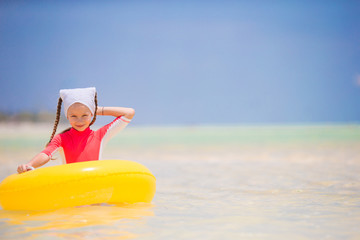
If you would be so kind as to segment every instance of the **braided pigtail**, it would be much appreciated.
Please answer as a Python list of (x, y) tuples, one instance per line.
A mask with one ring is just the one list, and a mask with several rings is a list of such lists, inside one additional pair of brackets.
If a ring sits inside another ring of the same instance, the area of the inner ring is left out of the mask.
[(94, 97), (95, 107), (94, 115), (93, 119), (89, 125), (90, 126), (96, 121), (97, 113), (97, 105), (98, 107), (97, 98), (97, 93), (95, 93), (95, 99)]
[(57, 130), (57, 128), (59, 123), (61, 112), (61, 108), (62, 100), (63, 99), (59, 98), (57, 108), (56, 117), (54, 125), (52, 134), (49, 141), (46, 146), (51, 142), (54, 137)]

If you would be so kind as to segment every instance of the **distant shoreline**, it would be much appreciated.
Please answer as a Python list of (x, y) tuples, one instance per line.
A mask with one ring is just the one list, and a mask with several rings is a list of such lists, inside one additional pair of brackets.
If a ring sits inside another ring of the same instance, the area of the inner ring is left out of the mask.
[[(153, 128), (160, 128), (164, 129), (169, 128), (235, 128), (271, 128), (298, 127), (348, 127), (360, 127), (360, 122), (322, 122), (318, 123), (314, 122), (312, 123), (250, 123), (228, 124), (215, 124), (217, 123), (209, 124), (174, 124), (152, 125), (134, 124), (130, 124), (129, 127), (134, 128), (146, 128), (144, 129)], [(47, 128), (51, 131), (54, 123), (53, 121), (42, 122), (24, 121), (0, 121), (0, 132), (7, 129), (12, 128), (16, 128), (17, 130), (36, 129), (40, 129)], [(71, 126), (65, 121), (59, 124), (58, 129), (67, 128)], [(95, 129), (99, 127), (103, 126), (102, 122), (94, 125)]]

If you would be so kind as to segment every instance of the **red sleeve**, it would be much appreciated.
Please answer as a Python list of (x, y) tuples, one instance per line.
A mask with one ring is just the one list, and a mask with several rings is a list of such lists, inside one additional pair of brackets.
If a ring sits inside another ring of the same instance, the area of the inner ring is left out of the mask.
[(47, 155), (51, 157), (56, 150), (60, 147), (61, 147), (62, 144), (61, 137), (60, 135), (56, 135), (49, 144), (41, 153), (45, 153)]
[(97, 130), (98, 131), (101, 133), (101, 137), (105, 136), (104, 135), (112, 125), (116, 122), (120, 120), (121, 116), (117, 117), (113, 120), (113, 121)]
[[(129, 124), (131, 120), (124, 117), (124, 116), (120, 116), (116, 118), (112, 121), (112, 122), (104, 126), (97, 130), (100, 134), (100, 138), (107, 141), (128, 125), (128, 122)], [(105, 136), (105, 140), (104, 138)]]

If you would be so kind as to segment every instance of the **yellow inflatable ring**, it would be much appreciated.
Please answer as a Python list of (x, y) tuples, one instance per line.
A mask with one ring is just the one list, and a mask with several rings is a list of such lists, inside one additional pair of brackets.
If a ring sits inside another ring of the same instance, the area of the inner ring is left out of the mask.
[(122, 203), (151, 202), (155, 194), (156, 180), (150, 171), (144, 166), (136, 162), (124, 160), (100, 160), (40, 168), (20, 174), (14, 174), (9, 176), (2, 181), (0, 185), (0, 204), (4, 210), (48, 210), (61, 208), (99, 203)]

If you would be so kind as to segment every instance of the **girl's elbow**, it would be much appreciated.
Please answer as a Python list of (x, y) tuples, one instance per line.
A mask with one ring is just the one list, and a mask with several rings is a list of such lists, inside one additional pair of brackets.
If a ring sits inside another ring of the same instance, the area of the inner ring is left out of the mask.
[(133, 108), (129, 108), (128, 113), (126, 115), (127, 118), (132, 119), (133, 118), (135, 114), (135, 110)]

